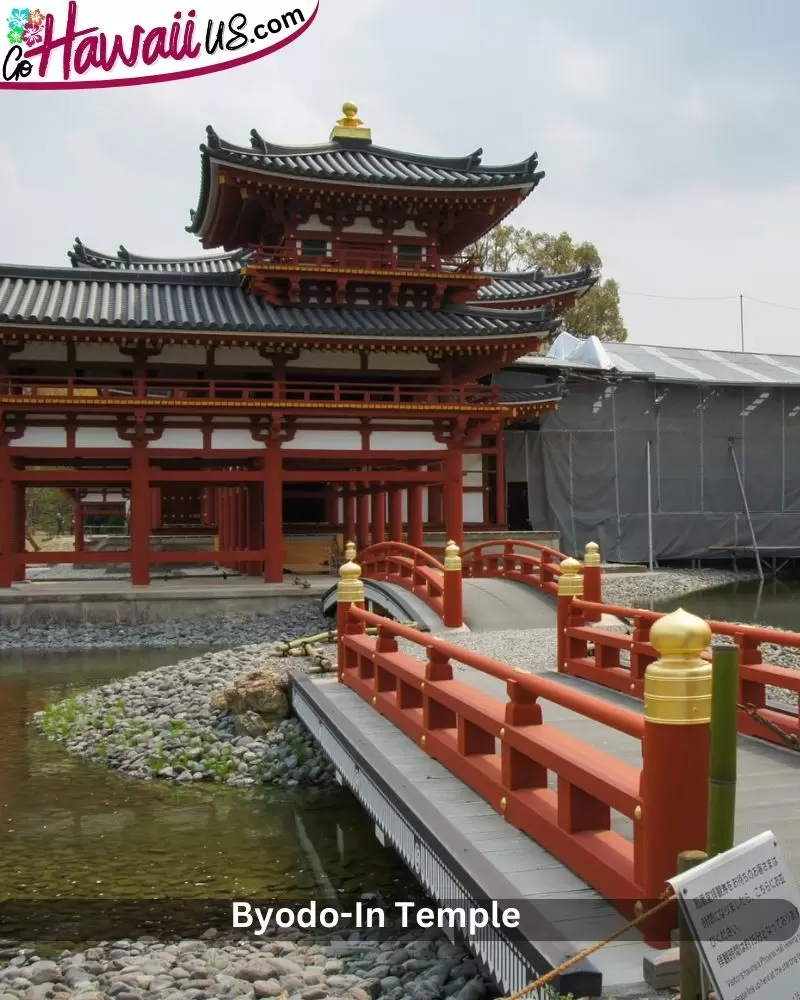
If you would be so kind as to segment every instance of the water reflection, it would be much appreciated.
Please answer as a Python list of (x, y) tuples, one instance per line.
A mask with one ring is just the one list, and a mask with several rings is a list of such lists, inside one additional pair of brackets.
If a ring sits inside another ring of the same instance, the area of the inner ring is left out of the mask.
[(732, 584), (653, 605), (655, 610), (670, 611), (680, 607), (704, 617), (717, 620), (747, 622), (772, 626), (793, 631), (800, 631), (800, 581), (782, 581), (773, 579), (765, 581), (746, 581)]
[(413, 880), (395, 854), (379, 846), (367, 816), (346, 789), (304, 794), (263, 790), (247, 791), (217, 787), (171, 786), (161, 782), (144, 783), (122, 778), (97, 764), (68, 755), (61, 746), (39, 739), (29, 721), (33, 712), (72, 689), (95, 685), (181, 658), (174, 650), (65, 652), (50, 656), (17, 655), (0, 657), (0, 829), (4, 833), (0, 862), (0, 898), (32, 899), (175, 898), (322, 898), (321, 894), (378, 891), (387, 895), (410, 892)]

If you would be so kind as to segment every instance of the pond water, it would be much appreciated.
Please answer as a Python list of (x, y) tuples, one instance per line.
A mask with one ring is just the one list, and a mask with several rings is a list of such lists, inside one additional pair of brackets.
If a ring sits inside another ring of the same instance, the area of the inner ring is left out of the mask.
[(242, 899), (300, 901), (368, 891), (391, 897), (416, 898), (417, 885), (396, 854), (377, 843), (369, 817), (346, 788), (312, 793), (171, 785), (165, 782), (140, 782), (120, 777), (102, 766), (68, 754), (62, 746), (40, 738), (29, 720), (36, 710), (74, 690), (94, 686), (202, 652), (148, 649), (1, 655), (0, 664), (0, 901), (29, 901), (194, 900)]
[(732, 584), (668, 601), (654, 604), (654, 610), (671, 611), (679, 607), (706, 618), (717, 620), (743, 622), (766, 625), (793, 631), (800, 631), (800, 581), (795, 580), (783, 582), (772, 580), (760, 585), (756, 580)]

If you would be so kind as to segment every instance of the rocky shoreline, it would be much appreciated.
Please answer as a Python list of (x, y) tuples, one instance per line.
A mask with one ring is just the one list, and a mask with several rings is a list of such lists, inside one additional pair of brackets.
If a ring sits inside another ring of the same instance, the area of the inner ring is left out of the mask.
[(0, 1000), (174, 1000), (260, 1000), (273, 997), (282, 1000), (324, 1000), (329, 997), (353, 1000), (433, 1000), (446, 996), (458, 1000), (482, 1000), (499, 994), (479, 972), (475, 961), (463, 946), (450, 943), (441, 931), (404, 932), (381, 941), (374, 932), (356, 932), (316, 941), (285, 931), (279, 938), (230, 941), (211, 929), (198, 939), (164, 943), (152, 937), (101, 943), (81, 951), (64, 951), (54, 960), (43, 958), (28, 949), (0, 948), (9, 963), (0, 972)]

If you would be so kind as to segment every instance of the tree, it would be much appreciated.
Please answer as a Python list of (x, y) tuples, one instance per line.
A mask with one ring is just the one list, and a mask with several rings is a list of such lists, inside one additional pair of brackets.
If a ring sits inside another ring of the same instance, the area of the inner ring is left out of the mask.
[(42, 532), (52, 535), (70, 531), (70, 524), (74, 509), (72, 502), (68, 496), (58, 488), (42, 487), (31, 487), (26, 490), (26, 517), (27, 531), (31, 534)]
[[(540, 267), (548, 273), (567, 273), (588, 267), (598, 277), (602, 270), (602, 261), (595, 246), (589, 242), (575, 243), (566, 231), (556, 235), (533, 232), (527, 228), (510, 225), (499, 225), (466, 250), (479, 260), (479, 267), (486, 271), (508, 272), (532, 270)], [(564, 327), (578, 336), (595, 335), (606, 341), (626, 341), (627, 335), (620, 310), (619, 286), (613, 278), (600, 279), (564, 316)]]

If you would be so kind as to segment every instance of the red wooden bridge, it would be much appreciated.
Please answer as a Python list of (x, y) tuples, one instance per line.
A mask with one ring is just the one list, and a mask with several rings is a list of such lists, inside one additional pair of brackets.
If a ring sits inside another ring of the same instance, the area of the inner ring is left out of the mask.
[[(295, 685), (295, 707), (317, 731), (340, 771), (402, 855), (413, 839), (416, 849), (455, 858), (472, 849), (491, 869), (475, 891), (533, 904), (527, 941), (536, 955), (518, 959), (502, 988), (519, 989), (529, 971), (546, 971), (627, 919), (649, 910), (661, 898), (681, 850), (705, 850), (707, 829), (710, 670), (708, 649), (712, 636), (738, 645), (741, 657), (738, 839), (772, 828), (797, 871), (800, 860), (800, 806), (796, 793), (800, 767), (799, 672), (763, 661), (762, 644), (800, 648), (800, 634), (604, 604), (602, 597), (602, 569), (597, 545), (588, 545), (583, 564), (543, 545), (511, 539), (480, 543), (462, 553), (450, 542), (441, 559), (405, 543), (385, 542), (364, 549), (356, 566), (351, 546), (338, 589), (338, 679)], [(464, 597), (473, 581), (496, 578), (529, 588), (554, 604), (555, 657), (550, 669), (535, 674), (458, 645), (458, 633), (427, 634), (365, 609), (363, 577), (402, 587), (454, 629), (462, 625)], [(637, 985), (647, 965), (652, 982), (677, 921), (677, 910), (667, 908), (603, 953), (563, 974), (559, 989), (586, 997)], [(416, 809), (392, 833), (391, 800), (398, 787)], [(428, 888), (438, 899), (452, 899), (442, 873), (428, 877)], [(676, 677), (693, 676), (701, 694), (691, 701), (686, 684), (670, 682)], [(347, 764), (342, 746), (365, 755), (356, 768)], [(793, 709), (769, 700), (775, 688), (787, 693)], [(382, 796), (378, 794), (383, 766), (392, 772)], [(358, 730), (349, 745), (345, 731), (355, 720)]]

